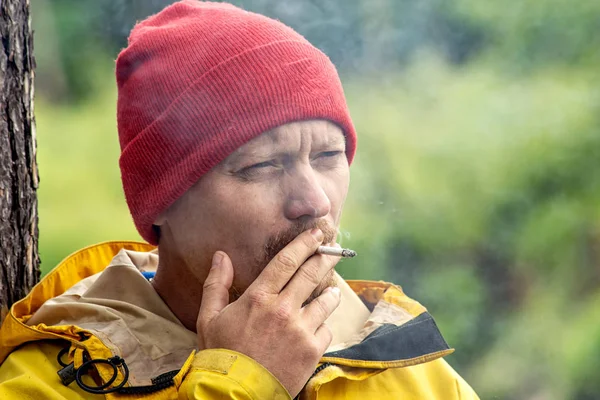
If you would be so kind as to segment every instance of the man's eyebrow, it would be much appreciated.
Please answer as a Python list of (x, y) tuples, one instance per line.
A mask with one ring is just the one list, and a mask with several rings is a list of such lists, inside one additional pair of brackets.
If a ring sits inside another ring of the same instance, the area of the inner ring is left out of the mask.
[(254, 148), (243, 149), (239, 148), (233, 153), (228, 156), (224, 161), (224, 165), (231, 165), (241, 161), (247, 158), (259, 158), (259, 159), (272, 157), (276, 152), (274, 149)]
[(250, 157), (262, 158), (271, 156), (275, 152), (273, 148), (267, 148), (277, 144), (277, 137), (273, 133), (273, 131), (269, 131), (262, 134), (258, 142), (251, 143), (247, 143), (236, 150), (226, 158), (225, 163), (227, 164), (239, 161), (241, 158)]
[(329, 146), (346, 145), (346, 136), (344, 135), (332, 135), (330, 136), (324, 140), (323, 145), (325, 146)]

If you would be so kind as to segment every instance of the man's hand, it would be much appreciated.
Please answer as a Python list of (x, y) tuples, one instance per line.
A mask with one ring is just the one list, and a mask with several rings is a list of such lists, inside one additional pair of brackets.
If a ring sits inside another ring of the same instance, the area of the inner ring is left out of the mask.
[(230, 259), (223, 251), (214, 254), (212, 267), (204, 284), (202, 302), (197, 322), (199, 349), (224, 348), (240, 352), (254, 359), (270, 371), (288, 391), (292, 397), (296, 396), (310, 377), (319, 360), (331, 342), (332, 334), (324, 322), (338, 306), (340, 302), (339, 288), (328, 288), (317, 298), (306, 306), (302, 306), (324, 277), (335, 265), (340, 258), (314, 254), (323, 239), (323, 234), (318, 228), (301, 234), (283, 249), (268, 265), (238, 300), (229, 305), (229, 292), (233, 279), (233, 267)]

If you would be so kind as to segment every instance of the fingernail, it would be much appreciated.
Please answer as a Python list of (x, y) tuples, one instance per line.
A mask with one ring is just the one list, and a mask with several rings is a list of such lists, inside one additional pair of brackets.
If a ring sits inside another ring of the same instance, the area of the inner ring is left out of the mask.
[(213, 257), (212, 259), (212, 263), (211, 268), (215, 268), (219, 267), (223, 259), (223, 254), (220, 252), (216, 252)]
[(331, 287), (331, 292), (334, 294), (338, 297), (340, 297), (341, 293), (340, 289), (337, 287)]
[(321, 241), (323, 238), (323, 233), (319, 228), (315, 228), (310, 231), (310, 232), (316, 240)]

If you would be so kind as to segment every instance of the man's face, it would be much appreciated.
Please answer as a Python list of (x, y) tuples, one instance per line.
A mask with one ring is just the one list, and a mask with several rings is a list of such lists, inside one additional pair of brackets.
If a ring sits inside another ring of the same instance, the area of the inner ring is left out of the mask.
[[(335, 242), (339, 222), (349, 183), (349, 168), (345, 152), (345, 139), (341, 129), (330, 121), (312, 120), (286, 124), (263, 134), (245, 144), (206, 174), (160, 217), (161, 232), (160, 247), (168, 247), (166, 251), (175, 259), (186, 264), (202, 283), (206, 279), (213, 254), (218, 250), (226, 252), (232, 260), (235, 271), (233, 286), (240, 295), (260, 273), (273, 256), (302, 231), (317, 226), (323, 230), (326, 244)], [(316, 295), (330, 283), (330, 275), (315, 292)]]

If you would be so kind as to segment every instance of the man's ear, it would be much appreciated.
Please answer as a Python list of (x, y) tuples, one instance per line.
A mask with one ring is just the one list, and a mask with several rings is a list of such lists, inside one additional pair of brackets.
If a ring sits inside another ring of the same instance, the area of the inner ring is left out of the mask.
[(159, 241), (160, 241), (161, 235), (161, 226), (166, 223), (167, 219), (167, 212), (166, 210), (157, 216), (152, 226), (152, 228), (158, 240)]
[(167, 219), (167, 210), (165, 210), (157, 216), (157, 217), (153, 223), (154, 226), (158, 226), (159, 227), (165, 223)]

